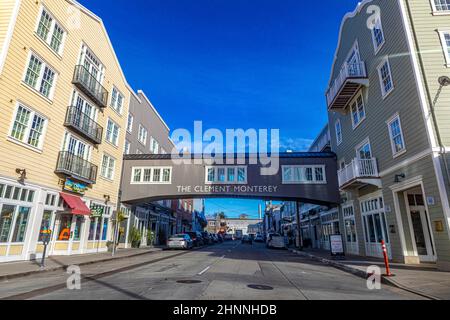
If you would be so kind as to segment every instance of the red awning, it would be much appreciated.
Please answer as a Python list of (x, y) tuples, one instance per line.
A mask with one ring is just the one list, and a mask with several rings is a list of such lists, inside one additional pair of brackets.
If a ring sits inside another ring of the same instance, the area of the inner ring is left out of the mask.
[(82, 200), (80, 197), (74, 196), (68, 194), (62, 193), (60, 193), (60, 195), (71, 210), (71, 213), (75, 215), (91, 215), (91, 211)]

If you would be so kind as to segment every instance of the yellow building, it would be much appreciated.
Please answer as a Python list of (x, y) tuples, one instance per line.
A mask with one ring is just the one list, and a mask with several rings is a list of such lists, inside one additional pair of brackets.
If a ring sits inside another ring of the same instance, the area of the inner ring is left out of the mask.
[(66, 255), (106, 251), (106, 242), (112, 238), (111, 216), (116, 207), (130, 96), (130, 90), (101, 19), (74, 1), (66, 0), (27, 1), (23, 0), (1, 0), (0, 5), (0, 262), (32, 259), (42, 257), (44, 230), (52, 230), (51, 241), (47, 252), (51, 255)]

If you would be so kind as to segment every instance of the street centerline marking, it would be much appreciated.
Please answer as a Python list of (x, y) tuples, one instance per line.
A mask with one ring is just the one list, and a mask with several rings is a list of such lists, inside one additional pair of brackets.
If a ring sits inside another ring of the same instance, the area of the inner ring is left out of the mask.
[(203, 270), (199, 273), (197, 274), (200, 276), (207, 272), (211, 267), (212, 266), (209, 266)]

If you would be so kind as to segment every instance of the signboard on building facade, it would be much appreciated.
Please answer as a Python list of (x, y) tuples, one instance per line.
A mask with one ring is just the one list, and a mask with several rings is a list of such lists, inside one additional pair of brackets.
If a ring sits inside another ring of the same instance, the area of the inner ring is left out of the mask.
[(64, 186), (64, 190), (82, 195), (84, 195), (87, 189), (87, 185), (79, 182), (76, 182), (70, 179), (66, 179)]
[(343, 243), (343, 239), (341, 235), (331, 235), (330, 238), (330, 242), (331, 254), (333, 257), (340, 256), (342, 257), (345, 256), (344, 248)]
[(104, 207), (102, 206), (98, 206), (94, 205), (92, 206), (91, 207), (91, 216), (94, 218), (102, 217), (104, 212)]

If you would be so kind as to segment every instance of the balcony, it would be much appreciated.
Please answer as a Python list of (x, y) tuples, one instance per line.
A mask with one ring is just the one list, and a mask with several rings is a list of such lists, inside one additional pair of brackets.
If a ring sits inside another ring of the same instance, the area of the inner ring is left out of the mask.
[(327, 97), (327, 105), (329, 111), (343, 111), (351, 100), (362, 86), (368, 86), (369, 82), (367, 75), (365, 64), (363, 61), (351, 64), (345, 62), (338, 76), (332, 83), (326, 95)]
[(102, 138), (103, 128), (91, 118), (86, 114), (81, 111), (75, 107), (68, 107), (66, 116), (65, 125), (66, 126), (71, 128), (91, 141), (95, 144), (101, 144)]
[(377, 159), (374, 158), (370, 159), (355, 159), (349, 164), (344, 168), (338, 172), (339, 187), (342, 190), (359, 188), (367, 185), (374, 185), (381, 188), (381, 181), (378, 170)]
[(73, 83), (94, 102), (101, 108), (106, 108), (108, 99), (108, 92), (94, 76), (82, 65), (75, 66), (75, 71), (73, 79)]
[(77, 180), (84, 182), (88, 184), (95, 184), (97, 175), (98, 167), (91, 163), (78, 156), (72, 154), (68, 152), (60, 152), (57, 165), (55, 172), (58, 173), (67, 175)]

